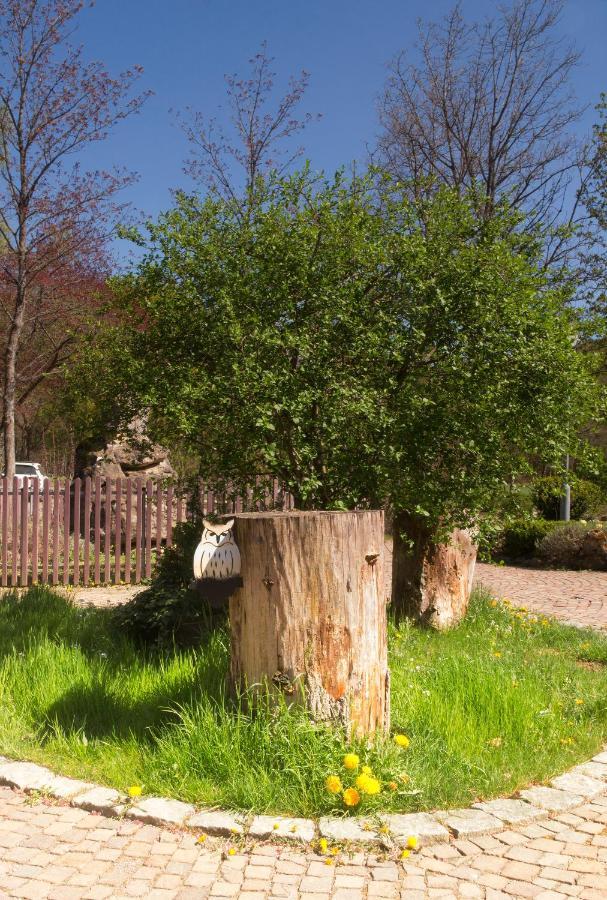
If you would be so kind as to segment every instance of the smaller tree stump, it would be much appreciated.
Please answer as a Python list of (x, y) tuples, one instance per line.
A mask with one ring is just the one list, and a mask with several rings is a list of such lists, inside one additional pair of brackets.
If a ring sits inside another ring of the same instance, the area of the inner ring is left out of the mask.
[(240, 551), (243, 586), (230, 597), (231, 653), (230, 677), (234, 691), (280, 692), (290, 702), (302, 702), (314, 720), (334, 722), (344, 726), (350, 734), (367, 735), (389, 727), (389, 674), (387, 662), (386, 601), (383, 576), (384, 523), (382, 511), (327, 512), (293, 511), (286, 512), (246, 513), (235, 516), (234, 537)]
[[(394, 523), (392, 579), (392, 603), (397, 619), (405, 617), (439, 630), (446, 630), (458, 624), (467, 613), (472, 588), (477, 550), (469, 530), (455, 529), (451, 534), (447, 543), (436, 543), (419, 522), (406, 514), (401, 514)], [(408, 541), (403, 539), (402, 533), (406, 534)]]

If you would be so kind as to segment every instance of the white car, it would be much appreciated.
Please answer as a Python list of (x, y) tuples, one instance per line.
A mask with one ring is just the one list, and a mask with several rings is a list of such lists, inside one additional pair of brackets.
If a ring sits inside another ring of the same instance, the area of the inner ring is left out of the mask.
[(15, 462), (15, 476), (21, 481), (28, 477), (29, 490), (33, 489), (32, 479), (37, 479), (41, 490), (47, 477), (44, 476), (38, 463), (24, 462)]

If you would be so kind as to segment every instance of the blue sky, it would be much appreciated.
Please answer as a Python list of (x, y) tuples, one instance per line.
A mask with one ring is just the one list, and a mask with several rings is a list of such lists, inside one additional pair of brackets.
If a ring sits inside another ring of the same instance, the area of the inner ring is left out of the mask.
[[(312, 77), (303, 108), (322, 115), (322, 120), (309, 126), (302, 139), (314, 168), (331, 170), (354, 159), (364, 159), (377, 133), (376, 99), (386, 77), (386, 62), (401, 49), (414, 47), (417, 18), (438, 19), (453, 5), (451, 0), (281, 0), (99, 0), (96, 6), (81, 15), (78, 38), (84, 45), (87, 58), (103, 60), (113, 73), (137, 62), (145, 67), (141, 85), (155, 92), (140, 115), (120, 125), (109, 139), (94, 150), (91, 162), (102, 167), (118, 163), (138, 172), (141, 178), (126, 194), (138, 210), (151, 217), (170, 205), (170, 189), (187, 183), (182, 168), (188, 145), (169, 111), (190, 106), (221, 119), (225, 111), (225, 72), (246, 72), (248, 59), (266, 39), (270, 54), (276, 57), (277, 83), (282, 86), (290, 75), (306, 68)], [(607, 36), (607, 0), (568, 0), (561, 30), (575, 40), (584, 55), (574, 86), (581, 100), (593, 106), (607, 86), (604, 49)], [(463, 0), (464, 13), (470, 17), (484, 16), (498, 4), (479, 0)], [(595, 114), (589, 109), (583, 127), (590, 129)]]

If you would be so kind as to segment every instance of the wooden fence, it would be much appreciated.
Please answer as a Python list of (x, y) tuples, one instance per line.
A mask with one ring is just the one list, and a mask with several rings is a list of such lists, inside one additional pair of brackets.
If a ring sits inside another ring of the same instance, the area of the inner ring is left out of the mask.
[[(173, 486), (142, 478), (45, 479), (42, 484), (34, 478), (0, 479), (0, 583), (2, 587), (24, 586), (37, 583), (72, 585), (138, 583), (151, 577), (155, 558), (162, 548), (172, 546), (174, 525), (185, 520), (188, 515), (187, 498)], [(283, 495), (275, 484), (260, 503), (252, 487), (243, 497), (202, 488), (198, 500), (205, 514), (216, 512), (239, 512), (249, 508), (292, 505), (290, 498)]]

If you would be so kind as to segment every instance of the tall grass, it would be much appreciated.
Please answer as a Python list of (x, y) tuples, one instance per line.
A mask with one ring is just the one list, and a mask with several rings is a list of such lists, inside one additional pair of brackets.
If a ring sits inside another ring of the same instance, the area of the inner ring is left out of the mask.
[(476, 594), (467, 620), (457, 629), (444, 635), (407, 626), (390, 627), (393, 731), (409, 735), (411, 748), (403, 752), (390, 740), (377, 740), (369, 746), (349, 743), (339, 731), (311, 724), (300, 711), (267, 703), (251, 714), (246, 704), (233, 702), (225, 692), (229, 637), (223, 629), (210, 634), (198, 649), (160, 653), (142, 650), (113, 628), (109, 610), (79, 609), (46, 588), (32, 588), (21, 600), (10, 594), (0, 601), (0, 754), (39, 761), (57, 770), (124, 789), (137, 783), (147, 792), (236, 809), (314, 815), (340, 808), (340, 803), (323, 786), (328, 773), (344, 774), (342, 760), (345, 751), (355, 750), (384, 783), (394, 782), (396, 789), (365, 800), (361, 810), (415, 810), (467, 804), (477, 798), (509, 793), (531, 781), (544, 780), (596, 752), (607, 735), (607, 638), (597, 633), (531, 619)]

